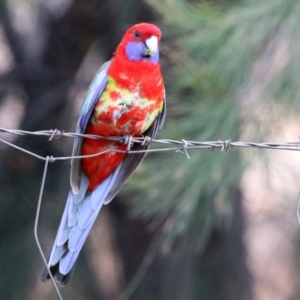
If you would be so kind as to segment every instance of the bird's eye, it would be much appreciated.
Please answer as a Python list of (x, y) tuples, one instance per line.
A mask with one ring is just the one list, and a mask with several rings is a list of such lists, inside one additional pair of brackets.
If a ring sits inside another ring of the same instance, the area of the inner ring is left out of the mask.
[(134, 37), (138, 38), (139, 40), (141, 37), (141, 33), (137, 31), (134, 31), (133, 33)]

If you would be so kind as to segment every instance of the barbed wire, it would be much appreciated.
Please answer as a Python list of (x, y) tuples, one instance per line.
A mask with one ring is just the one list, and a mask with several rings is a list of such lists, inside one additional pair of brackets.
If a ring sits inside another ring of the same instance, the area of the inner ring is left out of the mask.
[[(128, 153), (132, 154), (137, 153), (144, 153), (172, 151), (181, 152), (185, 154), (190, 159), (187, 149), (210, 149), (208, 150), (220, 149), (223, 151), (228, 151), (231, 147), (256, 148), (279, 150), (300, 151), (300, 140), (291, 142), (279, 143), (272, 143), (268, 142), (258, 143), (237, 141), (233, 142), (230, 140), (206, 141), (203, 142), (199, 141), (191, 141), (183, 139), (182, 140), (162, 139), (152, 139), (147, 136), (138, 137), (126, 136), (111, 136), (107, 137), (88, 134), (82, 134), (62, 131), (57, 129), (52, 130), (34, 131), (28, 131), (12, 129), (7, 129), (0, 127), (0, 132), (2, 132), (22, 136), (26, 135), (41, 136), (49, 137), (49, 141), (63, 137), (75, 138), (77, 137), (95, 139), (102, 139), (118, 141), (121, 143), (128, 145), (127, 150), (121, 150), (109, 149), (95, 154), (82, 156), (72, 156), (56, 157), (50, 156), (50, 162), (57, 160), (81, 159), (83, 158), (94, 157), (109, 152), (113, 152)], [(0, 138), (0, 141), (32, 156), (42, 160), (46, 160), (46, 157), (41, 156)], [(165, 147), (160, 147), (142, 150), (131, 150), (131, 146), (136, 143), (136, 144), (141, 144), (150, 143), (155, 146), (155, 144), (164, 145)]]
[[(107, 140), (119, 141), (120, 143), (127, 144), (127, 149), (123, 150), (109, 149), (92, 155), (70, 156), (59, 156), (61, 157), (48, 156), (44, 157), (14, 144), (0, 137), (0, 142), (41, 160), (45, 161), (44, 169), (40, 189), (34, 226), (34, 232), (35, 240), (44, 263), (49, 272), (49, 274), (53, 283), (57, 294), (60, 300), (63, 300), (58, 287), (48, 267), (46, 258), (41, 246), (38, 235), (38, 225), (47, 172), (49, 163), (53, 163), (57, 160), (62, 160), (79, 159), (98, 156), (110, 152), (131, 153), (129, 154), (140, 153), (144, 153), (172, 151), (179, 152), (185, 154), (188, 159), (190, 159), (188, 152), (189, 149), (209, 149), (207, 150), (221, 149), (221, 151), (228, 151), (231, 147), (254, 148), (279, 150), (300, 151), (300, 140), (298, 141), (281, 143), (272, 143), (268, 142), (260, 143), (235, 141), (237, 142), (231, 142), (231, 140), (207, 141), (202, 142), (198, 141), (163, 139), (153, 139), (147, 136), (138, 137), (126, 136), (111, 136), (107, 137), (95, 135), (67, 132), (56, 129), (52, 130), (32, 131), (27, 131), (15, 129), (7, 129), (0, 126), (0, 132), (20, 136), (30, 135), (35, 136), (42, 136), (49, 137), (49, 141), (63, 137), (74, 138), (106, 139)], [(146, 145), (144, 144), (150, 144), (157, 148), (141, 150), (131, 150), (132, 144), (137, 144)], [(297, 208), (297, 218), (300, 226), (300, 192), (299, 194)]]

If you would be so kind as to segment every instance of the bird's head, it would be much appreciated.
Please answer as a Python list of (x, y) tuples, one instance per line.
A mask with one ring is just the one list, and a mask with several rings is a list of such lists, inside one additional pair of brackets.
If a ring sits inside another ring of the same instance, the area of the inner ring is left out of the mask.
[(146, 23), (142, 23), (133, 26), (128, 29), (124, 35), (116, 51), (116, 55), (120, 55), (124, 56), (131, 61), (148, 61), (157, 64), (159, 59), (158, 42), (161, 37), (161, 33), (160, 29), (156, 26), (152, 24)]

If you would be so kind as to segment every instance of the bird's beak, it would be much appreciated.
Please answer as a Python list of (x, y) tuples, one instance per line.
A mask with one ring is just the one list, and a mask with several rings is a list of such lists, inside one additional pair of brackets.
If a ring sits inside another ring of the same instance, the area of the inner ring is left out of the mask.
[(155, 36), (150, 36), (145, 42), (146, 48), (144, 54), (146, 57), (150, 57), (154, 55), (157, 51), (158, 47), (158, 38)]

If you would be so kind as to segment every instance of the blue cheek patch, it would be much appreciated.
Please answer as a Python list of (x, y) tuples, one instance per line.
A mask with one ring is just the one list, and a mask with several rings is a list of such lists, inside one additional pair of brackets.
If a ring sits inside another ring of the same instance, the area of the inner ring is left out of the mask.
[(126, 54), (131, 61), (139, 61), (143, 60), (144, 61), (148, 61), (154, 64), (157, 64), (159, 60), (159, 52), (157, 51), (153, 56), (149, 57), (145, 57), (144, 54), (146, 46), (145, 45), (143, 42), (128, 42), (128, 43), (125, 49)]

